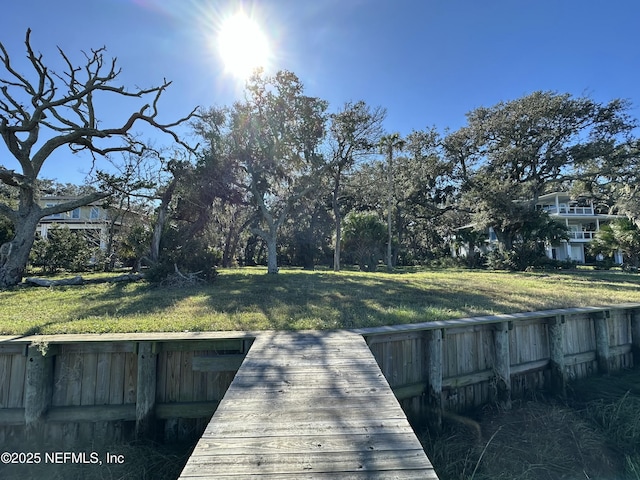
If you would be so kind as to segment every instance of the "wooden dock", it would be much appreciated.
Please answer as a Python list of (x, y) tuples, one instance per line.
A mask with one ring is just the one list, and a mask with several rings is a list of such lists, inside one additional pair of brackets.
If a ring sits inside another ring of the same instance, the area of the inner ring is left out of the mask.
[(184, 469), (180, 479), (352, 479), (438, 479), (431, 464), (362, 336), (344, 331), (297, 333), (278, 332), (259, 334)]

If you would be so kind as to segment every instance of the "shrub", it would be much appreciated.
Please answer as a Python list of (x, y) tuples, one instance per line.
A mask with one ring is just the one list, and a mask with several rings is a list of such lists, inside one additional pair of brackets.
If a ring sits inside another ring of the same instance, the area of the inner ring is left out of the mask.
[(515, 252), (509, 251), (504, 251), (495, 249), (492, 250), (485, 256), (487, 269), (496, 270), (517, 270), (517, 263), (515, 257)]
[(343, 233), (344, 251), (346, 256), (352, 258), (354, 262), (358, 264), (361, 270), (366, 271), (375, 271), (379, 262), (383, 257), (386, 235), (386, 227), (378, 218), (374, 213), (351, 213), (345, 219)]
[(595, 270), (609, 270), (615, 266), (616, 265), (613, 259), (609, 258), (605, 258), (601, 260), (596, 260), (594, 267)]
[(69, 230), (67, 227), (55, 227), (49, 230), (48, 235), (46, 239), (40, 238), (36, 239), (30, 253), (30, 259), (31, 265), (42, 268), (45, 273), (53, 274), (61, 270), (65, 270), (77, 272), (86, 270), (91, 263), (94, 252), (88, 243), (86, 238), (79, 232)]
[(145, 276), (150, 282), (161, 282), (173, 276), (180, 277), (180, 273), (187, 277), (195, 278), (209, 282), (213, 282), (218, 273), (217, 266), (221, 263), (222, 255), (218, 250), (210, 248), (203, 237), (198, 237), (185, 239), (177, 229), (169, 229), (164, 233), (161, 245), (160, 260), (149, 268)]

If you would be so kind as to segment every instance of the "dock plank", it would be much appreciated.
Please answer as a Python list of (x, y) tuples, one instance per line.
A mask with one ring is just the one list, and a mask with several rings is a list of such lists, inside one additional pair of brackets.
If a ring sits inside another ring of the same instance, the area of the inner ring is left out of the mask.
[(260, 478), (264, 480), (302, 478), (323, 480), (336, 479), (438, 479), (436, 474), (367, 345), (359, 334), (344, 332), (280, 332), (259, 334), (181, 474), (180, 479)]

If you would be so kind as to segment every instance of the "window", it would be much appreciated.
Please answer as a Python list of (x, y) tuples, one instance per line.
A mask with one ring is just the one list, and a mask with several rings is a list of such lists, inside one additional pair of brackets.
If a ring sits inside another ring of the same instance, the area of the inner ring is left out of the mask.
[[(48, 219), (58, 219), (62, 218), (62, 214), (60, 213), (55, 213), (57, 214), (53, 214), (46, 217)], [(46, 203), (45, 207), (47, 208), (52, 207), (57, 205), (54, 203)]]
[(70, 212), (70, 217), (73, 219), (79, 219), (80, 217), (80, 208), (76, 208)]
[(98, 207), (91, 207), (90, 214), (90, 219), (92, 220), (96, 220), (100, 218), (100, 212)]

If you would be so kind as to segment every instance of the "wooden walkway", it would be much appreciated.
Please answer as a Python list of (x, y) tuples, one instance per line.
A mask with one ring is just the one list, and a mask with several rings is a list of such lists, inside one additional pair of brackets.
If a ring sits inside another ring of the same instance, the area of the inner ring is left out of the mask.
[(380, 479), (438, 479), (434, 470), (368, 347), (360, 335), (342, 331), (336, 332), (292, 333), (280, 332), (259, 334), (184, 469), (179, 479), (339, 479), (343, 480)]

